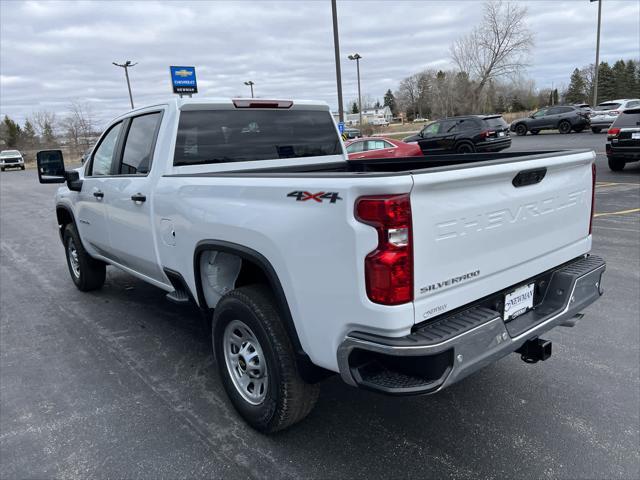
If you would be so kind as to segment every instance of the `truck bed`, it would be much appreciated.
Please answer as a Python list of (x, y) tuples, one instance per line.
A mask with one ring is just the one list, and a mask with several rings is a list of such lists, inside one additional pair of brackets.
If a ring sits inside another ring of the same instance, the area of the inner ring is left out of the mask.
[(177, 174), (167, 176), (205, 177), (212, 176), (280, 176), (293, 174), (297, 176), (341, 176), (354, 174), (372, 176), (387, 176), (391, 174), (405, 175), (409, 174), (422, 173), (426, 170), (441, 171), (473, 167), (546, 158), (566, 154), (581, 153), (589, 150), (580, 150), (533, 151), (511, 152), (499, 152), (464, 154), (443, 154), (421, 157), (400, 157), (376, 159), (353, 160), (328, 163), (279, 167), (268, 167), (256, 169), (244, 169), (235, 171)]

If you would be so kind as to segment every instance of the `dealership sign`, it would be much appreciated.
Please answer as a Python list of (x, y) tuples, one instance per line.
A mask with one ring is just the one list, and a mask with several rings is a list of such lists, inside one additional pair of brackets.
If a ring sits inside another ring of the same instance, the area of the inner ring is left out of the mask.
[(171, 77), (173, 88), (173, 92), (177, 94), (192, 94), (198, 92), (196, 78), (195, 67), (179, 66), (170, 66)]

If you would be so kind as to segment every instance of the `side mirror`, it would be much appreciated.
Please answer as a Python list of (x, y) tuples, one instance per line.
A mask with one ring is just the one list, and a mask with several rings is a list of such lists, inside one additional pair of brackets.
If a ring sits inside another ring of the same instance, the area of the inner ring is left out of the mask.
[(73, 191), (81, 191), (82, 182), (77, 171), (65, 171), (63, 156), (61, 150), (47, 150), (38, 152), (36, 157), (39, 182), (43, 184), (56, 183), (67, 183), (68, 188)]
[(39, 182), (43, 184), (56, 183), (62, 183), (66, 182), (65, 170), (63, 156), (61, 150), (46, 150), (37, 152), (37, 158), (36, 156)]

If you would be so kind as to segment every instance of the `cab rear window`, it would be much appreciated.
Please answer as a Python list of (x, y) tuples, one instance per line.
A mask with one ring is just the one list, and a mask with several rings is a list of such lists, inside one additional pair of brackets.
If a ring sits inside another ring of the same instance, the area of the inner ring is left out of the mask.
[(488, 124), (489, 128), (495, 129), (506, 128), (507, 124), (506, 123), (502, 117), (493, 117), (489, 118), (485, 118), (484, 121)]
[(298, 110), (244, 109), (240, 110), (211, 110), (183, 111), (180, 116), (174, 159), (174, 165), (187, 165), (281, 159), (342, 154), (341, 140), (337, 133), (332, 117), (328, 111)]
[(603, 111), (614, 110), (620, 107), (622, 105), (619, 103), (602, 103), (595, 107), (594, 110), (599, 111)]

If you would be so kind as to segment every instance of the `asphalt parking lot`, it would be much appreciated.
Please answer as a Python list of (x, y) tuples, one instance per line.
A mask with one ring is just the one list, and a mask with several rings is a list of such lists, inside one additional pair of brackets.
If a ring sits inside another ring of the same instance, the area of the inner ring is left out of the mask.
[(317, 407), (302, 424), (268, 438), (251, 430), (233, 411), (215, 371), (208, 337), (195, 310), (168, 303), (163, 292), (110, 267), (105, 288), (93, 293), (78, 292), (69, 278), (53, 210), (54, 185), (38, 185), (34, 169), (0, 174), (0, 478), (203, 478), (469, 478), (640, 478), (640, 322), (640, 162), (617, 173), (609, 172), (604, 155), (605, 136), (586, 133), (566, 135), (546, 134), (514, 138), (512, 150), (592, 148), (597, 152), (598, 183), (593, 252), (608, 260), (604, 297), (586, 311), (585, 319), (572, 329), (560, 328), (544, 336), (554, 342), (554, 354), (548, 361), (528, 366), (514, 354), (434, 396), (393, 398), (351, 388), (336, 378), (325, 380)]

